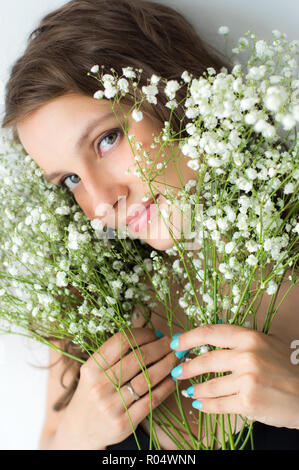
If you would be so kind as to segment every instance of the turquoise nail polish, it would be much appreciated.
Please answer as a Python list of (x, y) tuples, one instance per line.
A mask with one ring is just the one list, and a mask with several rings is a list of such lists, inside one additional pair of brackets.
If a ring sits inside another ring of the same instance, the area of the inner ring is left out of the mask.
[(175, 354), (178, 359), (182, 359), (184, 356), (188, 354), (190, 350), (186, 350), (184, 351), (179, 351), (175, 352)]
[(171, 341), (170, 346), (170, 348), (173, 349), (177, 349), (179, 344), (178, 339), (179, 338), (175, 338)]
[(176, 366), (173, 370), (172, 368), (171, 374), (174, 379), (175, 379), (180, 376), (181, 376), (182, 372), (182, 365), (180, 365)]
[(177, 349), (179, 344), (178, 337), (183, 333), (177, 333), (179, 334), (175, 334), (172, 338), (172, 340), (170, 344), (170, 348), (173, 349)]
[(192, 406), (197, 409), (200, 410), (202, 409), (202, 402), (198, 400), (196, 400), (192, 402)]
[(223, 320), (219, 319), (218, 319), (217, 323), (219, 324), (223, 324)]
[(158, 338), (164, 337), (164, 334), (158, 330), (155, 330), (155, 333)]
[(183, 333), (178, 333), (172, 336), (174, 337), (171, 338), (175, 338), (182, 334)]
[(194, 387), (193, 385), (191, 386), (186, 390), (188, 395), (189, 397), (190, 395), (190, 397), (194, 395)]

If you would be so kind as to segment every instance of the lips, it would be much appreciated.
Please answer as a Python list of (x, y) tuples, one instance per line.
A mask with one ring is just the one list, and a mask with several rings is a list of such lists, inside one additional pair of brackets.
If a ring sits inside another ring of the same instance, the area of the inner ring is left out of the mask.
[[(137, 221), (150, 205), (154, 203), (154, 199), (152, 197), (150, 200), (145, 202), (146, 203), (140, 203), (140, 205), (144, 206), (144, 209), (140, 211), (138, 211), (138, 213), (132, 216), (127, 217), (126, 222), (127, 225)], [(159, 196), (159, 194), (156, 194), (155, 197), (156, 201)]]

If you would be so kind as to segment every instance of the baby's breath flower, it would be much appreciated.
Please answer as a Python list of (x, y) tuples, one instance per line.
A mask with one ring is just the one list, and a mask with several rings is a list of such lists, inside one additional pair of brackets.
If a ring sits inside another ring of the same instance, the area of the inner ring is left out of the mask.
[(261, 58), (266, 57), (270, 57), (274, 54), (272, 50), (271, 50), (265, 40), (260, 40), (255, 43), (255, 48), (257, 56)]
[(104, 74), (102, 78), (102, 79), (104, 83), (104, 85), (107, 84), (105, 85), (112, 84), (114, 81), (115, 83), (115, 77), (113, 75), (109, 74)]
[(116, 95), (117, 91), (117, 88), (112, 86), (109, 82), (108, 82), (105, 87), (104, 95), (107, 99), (111, 99), (112, 98)]
[(218, 34), (223, 35), (228, 35), (230, 31), (228, 27), (226, 26), (220, 26), (218, 30)]
[(200, 166), (198, 161), (196, 160), (190, 160), (187, 162), (187, 166), (193, 170), (195, 171), (199, 169)]
[(124, 92), (124, 93), (128, 93), (129, 89), (129, 82), (124, 78), (122, 78), (118, 80), (117, 84), (120, 90)]
[(288, 113), (284, 115), (281, 120), (282, 124), (284, 130), (291, 130), (294, 126), (295, 128), (296, 121), (292, 114), (290, 113)]
[(203, 345), (201, 346), (200, 347), (200, 354), (204, 354), (210, 351), (210, 349), (209, 345)]
[(248, 255), (250, 256), (246, 259), (246, 262), (251, 266), (255, 266), (257, 264), (258, 260), (256, 257), (257, 256), (252, 255)]
[(152, 85), (157, 85), (159, 82), (161, 78), (162, 77), (156, 76), (158, 75), (153, 74), (151, 77), (150, 81)]
[(55, 210), (55, 214), (64, 215), (69, 215), (70, 213), (70, 208), (67, 206), (63, 206), (61, 207), (60, 207)]
[(115, 304), (117, 303), (116, 299), (110, 296), (106, 296), (106, 300), (108, 304), (116, 305)]
[(267, 89), (266, 95), (264, 101), (265, 105), (268, 109), (272, 111), (277, 112), (286, 101), (288, 99), (288, 95), (284, 87), (282, 86), (272, 86)]
[(294, 184), (292, 183), (287, 183), (285, 187), (284, 188), (284, 194), (290, 194), (294, 192)]
[(268, 289), (267, 287), (266, 292), (268, 295), (272, 295), (276, 292), (277, 288), (277, 284), (273, 281), (271, 280), (268, 285)]
[(103, 228), (103, 224), (101, 220), (99, 219), (94, 219), (92, 220), (91, 220), (90, 224), (94, 230), (102, 230)]
[(229, 254), (234, 250), (235, 246), (235, 242), (230, 242), (226, 244), (225, 247), (225, 251), (228, 255)]
[(181, 76), (181, 77), (185, 83), (189, 83), (191, 80), (191, 75), (186, 71), (184, 71)]
[(150, 84), (152, 85), (144, 86), (142, 87), (142, 91), (145, 95), (146, 98), (149, 103), (153, 104), (157, 104), (157, 100), (156, 96), (158, 93), (158, 89), (156, 85), (157, 84)]
[(131, 79), (132, 78), (136, 78), (136, 73), (134, 72), (132, 67), (130, 66), (128, 67), (122, 68), (123, 75), (127, 78)]
[(178, 81), (174, 80), (169, 80), (171, 81), (168, 81), (166, 86), (164, 90), (165, 93), (170, 100), (173, 100), (177, 91), (178, 90), (180, 85), (179, 85)]
[(99, 71), (99, 65), (95, 65), (89, 70), (93, 73), (98, 73)]
[(142, 111), (137, 111), (135, 108), (134, 111), (132, 113), (132, 118), (137, 122), (141, 121), (143, 119), (143, 115)]
[(275, 39), (280, 39), (282, 35), (280, 31), (278, 30), (272, 30), (272, 35), (273, 35)]
[[(236, 61), (231, 72), (223, 66), (218, 72), (212, 67), (195, 77), (185, 69), (180, 80), (166, 80), (154, 73), (150, 78), (141, 76), (143, 70), (125, 66), (120, 77), (114, 69), (93, 78), (103, 86), (94, 95), (95, 99), (111, 99), (114, 105), (132, 88), (137, 95), (129, 115), (136, 123), (143, 119), (143, 102), (157, 105), (158, 88), (164, 86), (164, 125), (158, 137), (152, 134), (152, 141), (137, 142), (134, 134), (126, 135), (133, 152), (133, 166), (122, 170), (126, 175), (134, 173), (145, 186), (140, 197), (144, 203), (159, 192), (162, 200), (155, 221), (159, 218), (176, 228), (176, 210), (189, 224), (187, 233), (173, 237), (173, 247), (164, 251), (154, 250), (141, 236), (138, 245), (125, 225), (116, 229), (104, 226), (100, 219), (89, 219), (69, 192), (48, 184), (33, 159), (24, 153), (22, 146), (14, 146), (8, 159), (0, 150), (0, 173), (4, 175), (0, 186), (1, 240), (1, 316), (19, 324), (43, 327), (43, 332), (70, 339), (85, 351), (96, 350), (111, 335), (122, 329), (132, 326), (131, 317), (137, 305), (144, 307), (146, 323), (159, 304), (163, 304), (171, 328), (176, 315), (174, 299), (192, 325), (216, 324), (221, 317), (226, 323), (251, 327), (255, 322), (246, 324), (245, 316), (256, 318), (259, 301), (257, 296), (260, 292), (275, 295), (288, 267), (291, 271), (291, 283), (297, 282), (294, 266), (297, 260), (294, 248), (298, 240), (299, 226), (295, 208), (298, 201), (297, 184), (299, 177), (297, 124), (299, 120), (299, 82), (296, 72), (298, 62), (299, 42), (287, 43), (284, 33), (274, 30), (272, 45), (249, 31), (235, 43), (232, 52), (238, 54), (247, 49), (248, 61), (242, 65)], [(187, 182), (180, 179), (177, 157), (185, 159), (194, 176)], [(163, 170), (172, 164), (178, 174), (177, 183), (165, 185)], [(193, 348), (194, 354), (202, 354), (210, 350), (208, 346)], [(275, 309), (271, 302), (267, 318), (267, 329)], [(224, 36), (228, 36), (229, 28), (222, 25), (217, 32)], [(98, 74), (99, 66), (95, 64), (87, 75)], [(14, 170), (4, 165), (13, 161), (17, 161)], [(179, 105), (183, 107), (183, 113), (175, 112)], [(286, 134), (282, 140), (280, 130)], [(178, 122), (173, 126), (173, 116)]]
[(172, 100), (168, 102), (165, 105), (167, 108), (174, 109), (178, 107), (178, 105), (176, 101), (177, 100)]
[(64, 272), (58, 272), (56, 278), (56, 282), (57, 286), (61, 287), (63, 286), (67, 286), (68, 284), (68, 282), (66, 280), (66, 273)]

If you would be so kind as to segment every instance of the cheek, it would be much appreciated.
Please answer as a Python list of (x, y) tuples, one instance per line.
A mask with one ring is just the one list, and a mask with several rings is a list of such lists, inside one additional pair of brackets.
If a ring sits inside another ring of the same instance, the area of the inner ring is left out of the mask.
[(75, 199), (77, 203), (88, 218), (90, 220), (94, 219), (94, 214), (93, 209), (87, 194), (82, 191), (77, 191), (76, 195), (74, 192)]
[[(143, 120), (136, 124), (131, 127), (129, 134), (135, 134), (135, 142), (142, 142), (142, 147), (139, 153), (140, 153), (144, 161), (143, 152), (150, 152), (149, 158), (153, 161), (156, 155), (159, 150), (159, 144), (155, 144), (158, 146), (154, 149), (150, 147), (154, 143), (154, 139), (160, 135), (162, 127), (158, 127), (151, 122), (148, 118), (144, 118)], [(137, 154), (138, 150), (134, 147), (134, 153)]]
[[(123, 140), (119, 146), (115, 149), (113, 153), (104, 157), (106, 159), (104, 163), (105, 171), (107, 173), (107, 177), (119, 182), (130, 179), (134, 173), (134, 162), (135, 164), (134, 156), (130, 147), (130, 144), (124, 135)], [(136, 149), (133, 153), (137, 154)], [(130, 169), (130, 173), (126, 172)]]

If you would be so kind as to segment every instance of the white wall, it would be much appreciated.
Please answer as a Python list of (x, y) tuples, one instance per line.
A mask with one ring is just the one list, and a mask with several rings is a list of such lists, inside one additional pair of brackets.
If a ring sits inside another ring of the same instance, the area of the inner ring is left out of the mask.
[(196, 25), (199, 33), (203, 38), (208, 40), (215, 46), (222, 43), (217, 34), (218, 26), (223, 25), (230, 27), (233, 38), (237, 39), (249, 29), (253, 30), (256, 34), (266, 39), (271, 39), (271, 33), (274, 28), (287, 33), (289, 40), (298, 39), (298, 30), (299, 4), (298, 0), (252, 0), (248, 1), (240, 0), (162, 0), (160, 3), (171, 6), (175, 6), (177, 10), (184, 14), (191, 23)]
[(0, 450), (24, 450), (37, 448), (41, 428), (43, 423), (46, 398), (47, 369), (38, 369), (37, 366), (48, 366), (48, 349), (41, 344), (18, 335), (5, 335), (0, 338), (0, 374), (1, 378), (0, 397)]
[[(42, 345), (28, 341), (22, 336), (0, 336), (0, 375), (1, 379), (0, 396), (0, 449), (37, 449), (39, 434), (42, 426), (46, 394), (47, 370), (36, 369), (33, 365), (46, 365), (48, 361), (48, 350)], [(241, 0), (161, 0), (161, 2), (175, 8), (186, 16), (198, 29), (201, 36), (219, 49), (223, 51), (223, 44), (217, 34), (218, 27), (225, 24), (231, 28), (232, 37), (237, 39), (250, 28), (262, 38), (271, 38), (271, 30), (277, 29), (288, 34), (289, 40), (298, 39), (299, 2), (294, 0), (252, 0), (248, 2)], [(8, 78), (9, 71), (12, 64), (24, 50), (27, 37), (46, 13), (68, 2), (60, 0), (10, 0), (6, 2), (1, 0), (0, 7), (0, 93), (0, 120), (2, 119), (3, 101), (1, 94), (1, 89)]]

